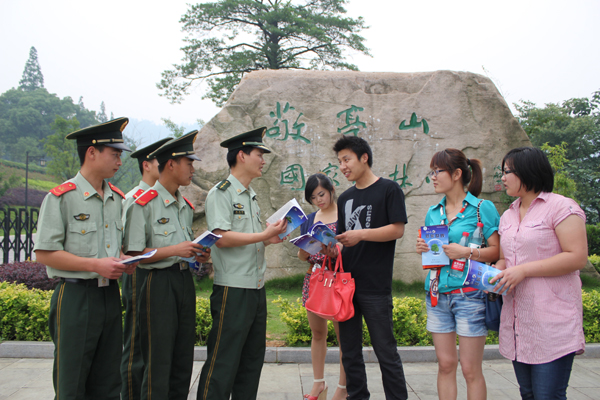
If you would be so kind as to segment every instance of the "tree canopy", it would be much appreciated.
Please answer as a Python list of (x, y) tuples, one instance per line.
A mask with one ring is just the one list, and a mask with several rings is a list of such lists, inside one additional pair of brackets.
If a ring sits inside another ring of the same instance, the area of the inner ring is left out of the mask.
[(568, 177), (576, 182), (576, 191), (573, 197), (579, 201), (587, 215), (589, 223), (597, 223), (600, 219), (600, 90), (592, 94), (592, 98), (575, 98), (567, 100), (559, 104), (549, 103), (540, 109), (530, 102), (523, 101), (515, 105), (520, 123), (528, 135), (533, 145), (541, 148), (546, 144), (551, 147), (559, 146), (563, 148), (562, 157), (567, 160), (563, 167)]
[(22, 78), (19, 83), (19, 89), (26, 91), (33, 91), (39, 88), (44, 88), (44, 81), (38, 59), (37, 52), (36, 48), (32, 46), (30, 49), (29, 57), (26, 63), (22, 76)]
[(203, 98), (208, 98), (220, 106), (226, 102), (243, 76), (252, 71), (264, 69), (342, 69), (357, 70), (357, 66), (345, 61), (344, 50), (352, 50), (369, 55), (362, 36), (357, 33), (366, 28), (362, 17), (355, 19), (344, 17), (346, 0), (306, 0), (301, 4), (295, 4), (290, 0), (221, 0), (216, 2), (191, 5), (180, 21), (187, 36), (184, 40), (188, 44), (181, 48), (184, 53), (183, 64), (173, 64), (174, 69), (162, 72), (162, 80), (156, 85), (171, 102), (180, 102), (194, 82), (206, 79), (209, 89)]

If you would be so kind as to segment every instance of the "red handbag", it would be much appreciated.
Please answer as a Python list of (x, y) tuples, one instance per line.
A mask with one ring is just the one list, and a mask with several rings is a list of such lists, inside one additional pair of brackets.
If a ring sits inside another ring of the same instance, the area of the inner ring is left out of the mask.
[[(342, 322), (348, 320), (354, 316), (353, 296), (355, 291), (355, 283), (349, 272), (347, 274), (343, 269), (341, 252), (338, 245), (338, 255), (335, 266), (335, 270), (331, 270), (331, 259), (326, 256), (322, 267), (313, 271), (310, 278), (308, 298), (305, 305), (306, 309), (326, 319)], [(326, 261), (328, 264), (328, 271), (325, 268)]]

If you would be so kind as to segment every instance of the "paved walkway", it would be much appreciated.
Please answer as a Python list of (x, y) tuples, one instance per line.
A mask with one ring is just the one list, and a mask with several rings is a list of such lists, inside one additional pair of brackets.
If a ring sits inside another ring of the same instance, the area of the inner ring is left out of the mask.
[[(52, 376), (52, 359), (0, 358), (0, 400), (16, 400), (33, 399), (38, 400), (53, 399)], [(310, 364), (296, 363), (264, 363), (258, 396), (258, 400), (301, 400), (303, 394), (309, 391), (312, 384), (312, 369)], [(600, 358), (582, 358), (576, 357), (568, 391), (568, 399), (573, 400), (593, 399), (600, 400)], [(484, 369), (488, 390), (488, 399), (520, 399), (518, 388), (511, 363), (506, 360), (485, 360)], [(437, 398), (436, 382), (437, 364), (432, 362), (423, 363), (405, 363), (404, 368), (409, 390), (409, 399), (432, 400)], [(366, 367), (372, 400), (385, 400), (383, 392), (379, 367), (377, 363), (368, 363)], [(325, 364), (326, 381), (331, 389), (327, 398), (331, 398), (337, 383), (338, 366), (334, 364)], [(198, 376), (203, 365), (203, 361), (195, 361), (194, 366), (193, 379), (189, 399), (196, 399)], [(465, 383), (459, 371), (458, 388), (458, 399), (466, 399)]]

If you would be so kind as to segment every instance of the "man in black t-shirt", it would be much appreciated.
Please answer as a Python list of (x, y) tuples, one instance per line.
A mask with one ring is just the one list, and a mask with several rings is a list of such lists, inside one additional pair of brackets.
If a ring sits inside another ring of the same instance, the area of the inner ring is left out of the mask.
[(344, 270), (351, 273), (355, 281), (356, 289), (353, 301), (355, 310), (354, 318), (339, 324), (343, 366), (347, 376), (347, 389), (350, 400), (369, 399), (364, 361), (362, 354), (362, 322), (364, 317), (375, 353), (379, 361), (386, 399), (407, 399), (407, 389), (402, 364), (397, 351), (396, 341), (393, 332), (391, 287), (396, 240), (402, 237), (407, 219), (403, 192), (396, 182), (378, 177), (371, 170), (373, 160), (371, 148), (364, 139), (352, 136), (344, 136), (335, 143), (333, 149), (337, 155), (341, 171), (349, 181), (355, 181), (355, 185), (341, 194), (338, 200), (338, 222), (336, 238), (343, 244), (342, 255)]

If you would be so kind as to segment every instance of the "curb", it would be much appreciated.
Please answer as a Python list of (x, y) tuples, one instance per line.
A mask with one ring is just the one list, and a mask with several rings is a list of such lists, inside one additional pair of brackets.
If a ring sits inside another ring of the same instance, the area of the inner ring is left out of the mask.
[[(0, 343), (0, 358), (33, 358), (52, 359), (54, 355), (54, 344), (49, 342), (7, 341)], [(267, 347), (264, 363), (311, 363), (310, 347)], [(427, 362), (437, 362), (434, 346), (400, 346), (398, 352), (402, 361), (406, 363)], [(489, 360), (505, 359), (499, 354), (498, 345), (485, 345), (483, 360)], [(586, 345), (586, 352), (579, 358), (600, 358), (600, 343)], [(326, 357), (326, 363), (339, 363), (339, 347), (329, 347)], [(363, 355), (365, 363), (378, 363), (373, 347), (363, 347)], [(194, 351), (194, 361), (205, 361), (207, 353), (206, 346), (195, 346)]]

